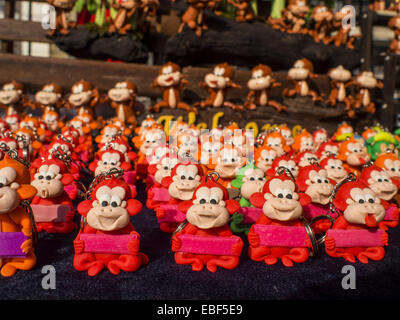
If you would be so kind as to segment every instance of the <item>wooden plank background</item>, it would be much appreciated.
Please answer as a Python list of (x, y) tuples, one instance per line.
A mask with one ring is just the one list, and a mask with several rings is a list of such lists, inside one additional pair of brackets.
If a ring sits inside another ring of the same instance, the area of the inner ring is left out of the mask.
[(0, 19), (0, 40), (26, 41), (48, 43), (54, 42), (46, 37), (46, 30), (43, 29), (40, 22), (26, 21), (10, 19)]

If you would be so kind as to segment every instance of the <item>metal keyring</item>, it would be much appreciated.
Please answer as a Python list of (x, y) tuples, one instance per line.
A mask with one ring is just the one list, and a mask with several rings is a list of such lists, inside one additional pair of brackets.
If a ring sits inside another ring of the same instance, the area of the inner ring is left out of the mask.
[(282, 175), (284, 173), (291, 179), (292, 179), (295, 184), (296, 184), (296, 180), (291, 171), (291, 170), (286, 167), (282, 166), (281, 166), (279, 167), (278, 167), (277, 171), (278, 175)]
[[(211, 181), (217, 182), (219, 180), (220, 176), (217, 172), (214, 171), (206, 175), (205, 180), (206, 183), (209, 180), (213, 180)], [(212, 177), (214, 176), (218, 177), (215, 179)]]

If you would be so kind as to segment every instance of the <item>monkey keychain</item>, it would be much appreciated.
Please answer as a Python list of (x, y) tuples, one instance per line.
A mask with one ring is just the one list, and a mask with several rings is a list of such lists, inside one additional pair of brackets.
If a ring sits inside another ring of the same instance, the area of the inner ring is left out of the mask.
[(383, 230), (379, 228), (379, 223), (385, 218), (385, 209), (380, 200), (373, 190), (356, 178), (354, 174), (350, 174), (338, 187), (332, 198), (332, 202), (336, 211), (338, 211), (339, 216), (336, 220), (332, 228), (327, 231), (325, 239), (325, 248), (326, 252), (329, 256), (337, 258), (341, 257), (350, 262), (356, 262), (356, 259), (363, 263), (368, 263), (369, 258), (376, 261), (383, 259), (385, 254), (384, 246), (388, 246), (388, 234)]
[(29, 201), (36, 193), (36, 189), (30, 185), (30, 177), (27, 163), (20, 159), (15, 151), (4, 149), (5, 154), (4, 158), (0, 162), (0, 244), (0, 272), (2, 276), (7, 277), (14, 275), (17, 270), (30, 270), (36, 265), (36, 257), (34, 251), (34, 245), (37, 239), (35, 223), (29, 207)]
[(302, 263), (308, 260), (309, 256), (316, 256), (319, 252), (319, 241), (316, 237), (312, 229), (312, 225), (320, 220), (320, 217), (316, 217), (309, 223), (305, 222), (303, 216), (303, 207), (307, 205), (311, 202), (311, 198), (305, 193), (297, 193), (296, 188), (295, 180), (289, 169), (285, 168), (279, 168), (278, 175), (272, 178), (265, 183), (262, 192), (253, 194), (250, 200), (253, 205), (262, 209), (262, 213), (255, 224), (251, 228), (248, 234), (250, 258), (255, 261), (263, 261), (268, 265), (276, 264), (280, 259), (284, 266), (291, 267), (296, 263)]
[(79, 204), (77, 210), (82, 216), (81, 228), (79, 233), (74, 241), (74, 248), (75, 252), (73, 265), (76, 270), (81, 271), (87, 271), (89, 276), (95, 276), (106, 267), (111, 273), (115, 275), (119, 274), (121, 270), (129, 272), (135, 271), (143, 265), (148, 263), (148, 256), (139, 251), (140, 243), (140, 236), (136, 231), (130, 221), (130, 216), (138, 214), (142, 208), (142, 204), (137, 200), (132, 198), (136, 196), (128, 184), (121, 179), (123, 172), (113, 169), (108, 172), (97, 176), (90, 187), (87, 195), (87, 199)]
[(233, 269), (237, 267), (242, 249), (243, 243), (240, 237), (233, 235), (229, 227), (230, 216), (238, 210), (240, 206), (237, 201), (229, 199), (228, 190), (218, 183), (218, 174), (212, 173), (207, 175), (196, 189), (191, 200), (185, 201), (179, 204), (179, 209), (186, 214), (186, 219), (176, 230), (172, 237), (172, 251), (176, 253), (174, 257), (177, 264), (186, 265), (191, 265), (193, 271), (200, 271), (206, 266), (209, 271), (216, 272), (218, 267), (229, 269)]

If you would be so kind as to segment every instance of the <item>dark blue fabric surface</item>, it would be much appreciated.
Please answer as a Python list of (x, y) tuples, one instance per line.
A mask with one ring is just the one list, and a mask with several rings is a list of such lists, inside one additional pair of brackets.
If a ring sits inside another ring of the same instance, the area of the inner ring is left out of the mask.
[[(267, 266), (262, 262), (251, 261), (247, 255), (247, 240), (237, 269), (231, 270), (218, 269), (217, 273), (212, 273), (205, 269), (200, 272), (193, 272), (189, 266), (177, 265), (174, 261), (173, 254), (170, 249), (170, 235), (160, 231), (153, 212), (145, 208), (142, 212), (132, 218), (132, 222), (141, 236), (141, 250), (150, 257), (150, 263), (133, 273), (122, 272), (117, 276), (112, 275), (106, 269), (94, 278), (89, 277), (86, 272), (78, 272), (73, 267), (73, 249), (72, 242), (78, 231), (68, 235), (52, 235), (41, 233), (37, 249), (38, 263), (32, 271), (18, 271), (16, 275), (10, 278), (0, 278), (1, 299), (155, 299), (159, 300), (170, 299), (333, 299), (356, 299), (369, 298), (392, 299), (400, 297), (400, 228), (389, 230), (389, 246), (384, 260), (367, 264), (358, 263), (354, 264), (356, 271), (356, 290), (342, 290), (341, 282), (344, 275), (341, 271), (343, 266), (349, 264), (342, 259), (332, 259), (323, 252), (319, 258), (288, 268), (279, 263), (274, 266)], [(43, 290), (41, 284), (43, 276), (41, 272), (42, 267), (49, 264), (56, 268), (56, 290)], [(144, 203), (145, 193), (143, 184), (138, 184), (139, 199)]]

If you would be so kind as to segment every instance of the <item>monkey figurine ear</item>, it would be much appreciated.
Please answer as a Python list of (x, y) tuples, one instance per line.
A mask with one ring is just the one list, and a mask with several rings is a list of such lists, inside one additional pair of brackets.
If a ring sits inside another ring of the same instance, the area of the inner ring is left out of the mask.
[(193, 204), (192, 200), (185, 200), (187, 201), (183, 201), (178, 204), (178, 210), (180, 210), (182, 212), (186, 213)]
[(168, 176), (169, 177), (164, 177), (161, 182), (161, 183), (164, 188), (168, 188), (169, 186), (173, 181), (172, 177)]
[(258, 208), (262, 208), (265, 202), (265, 199), (263, 193), (259, 192), (258, 192), (251, 195), (250, 200), (251, 204), (256, 207)]
[(312, 200), (311, 197), (304, 193), (299, 193), (299, 201), (302, 206), (302, 207), (306, 206), (310, 204)]
[(86, 216), (88, 212), (89, 212), (92, 207), (92, 201), (88, 200), (83, 200), (85, 201), (80, 202), (77, 208), (77, 212), (78, 211), (80, 215), (85, 216)]
[(135, 199), (130, 199), (128, 200), (127, 201), (127, 208), (126, 208), (129, 214), (130, 215), (132, 216), (137, 214), (141, 211), (143, 206), (142, 206), (141, 202)]
[(225, 201), (227, 210), (228, 210), (229, 214), (231, 214), (231, 215), (235, 213), (239, 210), (241, 206), (240, 205), (236, 200), (230, 199)]

